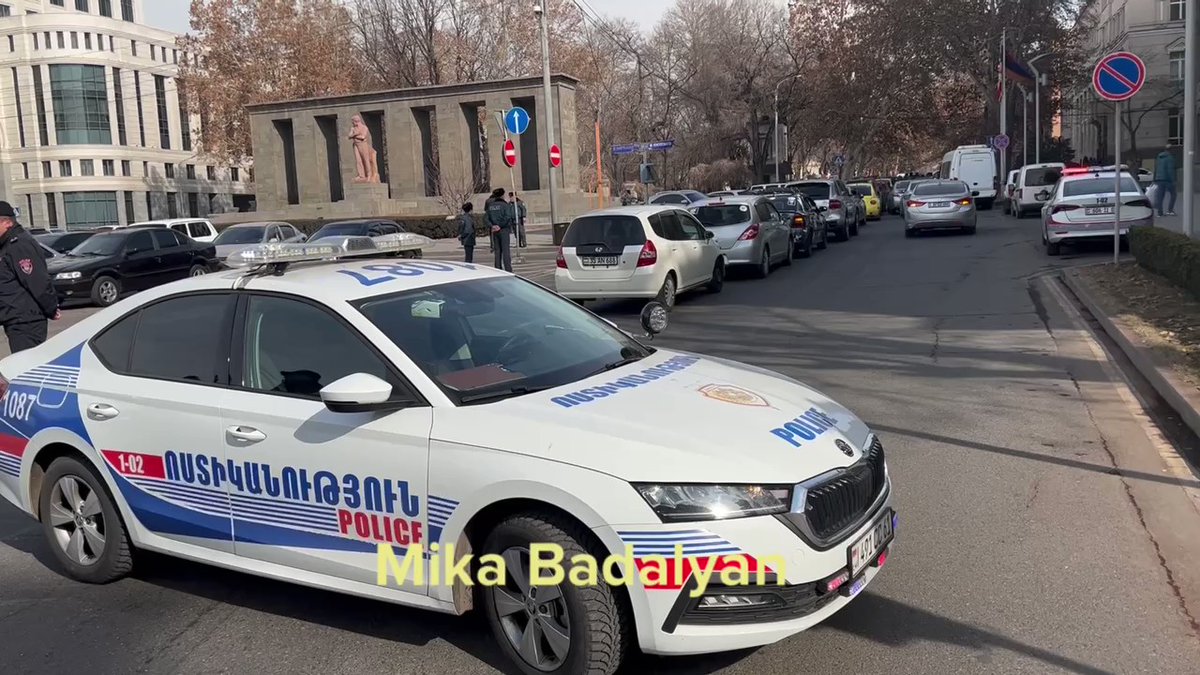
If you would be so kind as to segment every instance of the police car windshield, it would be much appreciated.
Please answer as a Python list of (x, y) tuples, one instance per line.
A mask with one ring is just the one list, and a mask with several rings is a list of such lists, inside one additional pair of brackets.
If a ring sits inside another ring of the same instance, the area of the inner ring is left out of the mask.
[(354, 306), (388, 337), (458, 404), (481, 403), (566, 385), (647, 356), (653, 352), (571, 302), (519, 278), (507, 277), (458, 282), (362, 300)]
[(257, 243), (262, 242), (264, 234), (265, 227), (261, 226), (254, 226), (250, 227), (234, 227), (226, 229), (217, 236), (213, 243), (217, 245), (244, 244)]
[(106, 256), (115, 255), (121, 248), (125, 239), (125, 233), (117, 232), (102, 232), (89, 238), (81, 243), (71, 251), (69, 255), (78, 256), (88, 255), (97, 256)]

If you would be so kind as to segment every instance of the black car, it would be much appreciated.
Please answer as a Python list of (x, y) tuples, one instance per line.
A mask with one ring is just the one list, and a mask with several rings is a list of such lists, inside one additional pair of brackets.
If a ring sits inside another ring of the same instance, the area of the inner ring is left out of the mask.
[(96, 233), (66, 254), (51, 258), (47, 264), (60, 300), (86, 297), (99, 306), (108, 306), (117, 301), (124, 292), (142, 290), (183, 278), (205, 274), (215, 268), (215, 247), (210, 243), (197, 242), (184, 235), (160, 225), (156, 226), (137, 226)]
[(825, 219), (820, 207), (807, 195), (794, 193), (778, 193), (767, 198), (778, 212), (791, 223), (794, 252), (799, 257), (810, 257), (814, 248), (821, 250), (827, 248), (828, 234)]
[(78, 231), (65, 231), (51, 232), (34, 235), (38, 241), (52, 249), (58, 253), (67, 253), (84, 241), (97, 233), (93, 230), (82, 230)]
[[(335, 237), (375, 237), (406, 232), (405, 228), (394, 221), (378, 219), (362, 219), (331, 222), (324, 225), (308, 239), (309, 243), (317, 241), (321, 239)], [(420, 250), (400, 252), (399, 256), (409, 258), (418, 258), (423, 256)], [(397, 253), (390, 253), (386, 256), (395, 256)]]

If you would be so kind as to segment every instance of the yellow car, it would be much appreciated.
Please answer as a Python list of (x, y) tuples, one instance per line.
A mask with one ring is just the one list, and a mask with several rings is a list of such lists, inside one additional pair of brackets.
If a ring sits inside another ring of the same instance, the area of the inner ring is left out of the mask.
[(882, 202), (876, 189), (873, 184), (867, 183), (855, 183), (849, 185), (850, 189), (856, 194), (862, 197), (866, 210), (866, 215), (869, 220), (879, 220), (882, 216)]

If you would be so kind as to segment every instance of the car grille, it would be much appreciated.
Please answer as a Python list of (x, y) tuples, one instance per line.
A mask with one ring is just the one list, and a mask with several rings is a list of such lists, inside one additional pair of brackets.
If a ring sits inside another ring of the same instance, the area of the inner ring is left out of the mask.
[(847, 528), (858, 523), (871, 507), (885, 487), (886, 478), (883, 445), (876, 436), (867, 452), (860, 461), (832, 480), (808, 491), (805, 507), (805, 513), (810, 530), (815, 537), (821, 540), (830, 540)]

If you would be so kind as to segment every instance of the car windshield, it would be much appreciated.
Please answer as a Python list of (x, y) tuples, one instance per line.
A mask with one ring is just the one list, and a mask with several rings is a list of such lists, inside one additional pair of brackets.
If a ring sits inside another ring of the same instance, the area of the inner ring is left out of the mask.
[(1036, 187), (1049, 186), (1055, 184), (1061, 176), (1061, 170), (1054, 167), (1046, 167), (1026, 170), (1024, 180), (1024, 187)]
[(122, 248), (125, 238), (125, 233), (110, 232), (97, 234), (87, 239), (71, 250), (70, 255), (79, 256), (89, 255), (96, 256), (107, 256), (116, 254)]
[(654, 352), (570, 301), (518, 277), (502, 277), (453, 283), (359, 301), (355, 307), (460, 405), (486, 402), (566, 385), (641, 359)]
[(680, 194), (667, 194), (654, 197), (651, 201), (652, 204), (685, 204), (689, 203), (688, 198)]
[(646, 243), (645, 230), (639, 218), (628, 215), (592, 215), (579, 218), (572, 222), (564, 236), (561, 246), (568, 247), (577, 247), (589, 245), (602, 245), (611, 250), (619, 250), (632, 245), (640, 246)]
[(814, 200), (828, 200), (830, 196), (830, 186), (826, 183), (804, 183), (794, 186), (797, 190), (807, 195)]
[(853, 184), (849, 186), (854, 193), (859, 196), (872, 196), (872, 190), (871, 186), (863, 184)]
[(800, 198), (794, 195), (778, 195), (769, 198), (768, 200), (776, 209), (782, 213), (795, 213), (801, 211), (802, 207)]
[(251, 226), (249, 227), (232, 227), (225, 230), (218, 235), (214, 241), (214, 245), (225, 245), (258, 243), (262, 241), (266, 227), (264, 226)]
[[(1075, 197), (1079, 196), (1113, 194), (1115, 181), (1113, 177), (1102, 177), (1077, 180), (1066, 182), (1063, 187), (1063, 197)], [(1139, 189), (1135, 181), (1130, 176), (1123, 176), (1121, 182), (1121, 193), (1138, 193)]]
[(363, 223), (342, 223), (340, 224), (329, 224), (324, 226), (312, 237), (310, 241), (333, 236), (366, 236), (367, 225)]
[(746, 204), (707, 204), (692, 209), (693, 214), (700, 220), (702, 224), (709, 228), (741, 224), (751, 220), (750, 207)]
[(903, 191), (907, 189), (910, 183), (909, 181), (901, 181), (895, 184), (894, 189), (898, 192)]
[(933, 182), (920, 184), (913, 190), (913, 196), (919, 197), (938, 196), (960, 196), (968, 194), (964, 183), (956, 181), (948, 182)]

